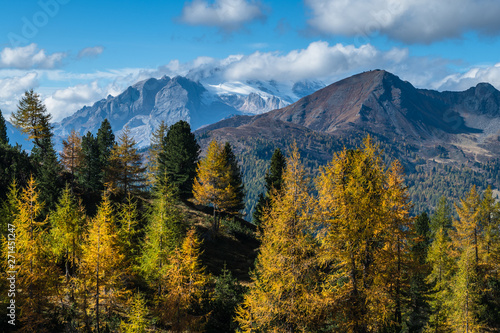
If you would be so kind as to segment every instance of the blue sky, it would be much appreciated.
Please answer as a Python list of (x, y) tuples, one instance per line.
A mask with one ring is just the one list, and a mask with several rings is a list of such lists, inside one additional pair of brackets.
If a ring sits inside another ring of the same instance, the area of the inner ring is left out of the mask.
[(281, 1), (223, 0), (167, 1), (24, 0), (8, 2), (3, 0), (0, 15), (0, 108), (6, 116), (16, 109), (17, 101), (26, 89), (33, 88), (40, 94), (56, 121), (110, 94), (116, 95), (129, 85), (148, 77), (183, 74), (194, 70), (220, 68), (220, 80), (241, 81), (250, 79), (273, 80), (320, 80), (327, 84), (362, 71), (378, 68), (386, 69), (419, 87), (443, 90), (463, 90), (485, 80), (500, 89), (500, 2), (496, 0), (311, 0)]

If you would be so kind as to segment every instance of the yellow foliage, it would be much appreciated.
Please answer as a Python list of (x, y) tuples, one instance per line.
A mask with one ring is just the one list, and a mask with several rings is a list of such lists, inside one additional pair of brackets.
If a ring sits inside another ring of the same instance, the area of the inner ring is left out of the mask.
[(190, 229), (187, 234), (180, 248), (177, 248), (169, 258), (169, 266), (166, 270), (164, 277), (164, 282), (166, 294), (160, 297), (161, 318), (165, 324), (169, 325), (174, 332), (195, 331), (201, 331), (203, 316), (198, 316), (192, 313), (193, 307), (200, 304), (203, 292), (208, 279), (204, 272), (204, 268), (200, 265), (200, 247), (201, 243), (198, 239), (194, 229)]
[(317, 245), (313, 236), (314, 226), (312, 222), (311, 209), (314, 204), (307, 191), (307, 181), (296, 145), (287, 161), (287, 165), (284, 175), (284, 183), (283, 188), (279, 195), (275, 194), (271, 208), (263, 217), (263, 232), (261, 249), (257, 261), (256, 269), (252, 277), (254, 283), (245, 297), (242, 305), (237, 310), (239, 323), (244, 332), (274, 332), (313, 331), (322, 324), (321, 319), (324, 313), (325, 306), (319, 290), (321, 275), (316, 255), (317, 251)]
[(105, 193), (103, 200), (98, 209), (97, 215), (92, 219), (89, 225), (89, 231), (83, 246), (83, 253), (78, 282), (80, 289), (91, 295), (94, 295), (93, 300), (89, 302), (88, 306), (95, 308), (96, 319), (98, 326), (102, 322), (102, 316), (101, 305), (105, 307), (108, 313), (116, 311), (116, 307), (119, 299), (122, 295), (122, 285), (120, 278), (123, 272), (121, 267), (124, 257), (120, 250), (118, 238), (115, 228), (115, 221), (113, 209), (109, 198), (109, 194)]
[[(208, 148), (206, 156), (197, 164), (197, 175), (194, 181), (193, 188), (194, 201), (200, 204), (211, 205), (214, 207), (214, 215), (218, 212), (223, 211), (236, 205), (238, 199), (236, 195), (236, 190), (231, 184), (231, 171), (230, 166), (224, 158), (224, 147), (215, 140), (212, 140)], [(218, 231), (218, 222), (214, 220), (214, 230)]]
[(401, 297), (405, 278), (403, 274), (408, 255), (406, 235), (410, 230), (412, 221), (407, 214), (410, 206), (403, 182), (401, 165), (396, 161), (388, 171), (384, 171), (378, 148), (368, 136), (361, 150), (344, 150), (334, 156), (333, 161), (322, 169), (317, 179), (318, 201), (316, 216), (323, 226), (322, 248), (321, 261), (329, 267), (330, 274), (325, 285), (325, 294), (331, 303), (332, 311), (345, 319), (337, 324), (340, 331), (351, 332), (372, 331), (391, 323), (401, 326)]
[(61, 159), (61, 163), (65, 169), (71, 173), (71, 175), (74, 175), (75, 171), (79, 168), (83, 160), (83, 156), (81, 144), (81, 136), (73, 129), (67, 139), (68, 140), (63, 140), (63, 150), (60, 154)]

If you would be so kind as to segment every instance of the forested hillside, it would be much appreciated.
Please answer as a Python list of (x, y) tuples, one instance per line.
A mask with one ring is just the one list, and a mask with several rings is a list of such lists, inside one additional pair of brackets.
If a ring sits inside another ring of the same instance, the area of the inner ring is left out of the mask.
[[(4, 118), (0, 116), (0, 151), (2, 271), (0, 302), (8, 314), (1, 319), (2, 330), (24, 332), (311, 332), (487, 332), (500, 330), (500, 206), (488, 184), (497, 182), (497, 162), (466, 167), (422, 165), (410, 144), (395, 148), (376, 137), (361, 134), (341, 139), (296, 127), (292, 135), (273, 141), (263, 136), (252, 141), (248, 151), (237, 141), (227, 142), (193, 134), (188, 123), (181, 121), (169, 126), (161, 124), (153, 133), (151, 150), (142, 155), (126, 129), (117, 139), (106, 119), (102, 122), (97, 134), (72, 132), (66, 139), (61, 153), (54, 151), (50, 118), (37, 93), (27, 90), (12, 118), (15, 124), (30, 137), (34, 147), (30, 154), (9, 144)], [(259, 205), (253, 224), (242, 219), (245, 209), (245, 192)], [(461, 200), (449, 201), (445, 196), (457, 196)], [(407, 158), (401, 162), (395, 158), (403, 153)], [(411, 197), (418, 197), (418, 206), (413, 205)], [(207, 147), (201, 155), (200, 144)]]

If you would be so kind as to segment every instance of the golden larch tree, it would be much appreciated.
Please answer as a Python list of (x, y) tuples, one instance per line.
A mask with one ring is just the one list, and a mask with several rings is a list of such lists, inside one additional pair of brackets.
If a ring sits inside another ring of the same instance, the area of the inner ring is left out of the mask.
[(170, 326), (172, 332), (198, 331), (202, 331), (202, 324), (204, 316), (194, 313), (194, 308), (200, 306), (204, 290), (208, 280), (207, 276), (204, 272), (204, 268), (200, 262), (200, 249), (201, 243), (197, 236), (194, 227), (188, 231), (180, 248), (175, 249), (169, 259), (169, 265), (163, 276), (166, 293), (159, 298), (160, 317), (165, 325)]
[(115, 214), (109, 198), (109, 194), (106, 192), (100, 205), (97, 214), (91, 221), (89, 225), (88, 235), (83, 245), (83, 254), (81, 264), (81, 273), (79, 277), (79, 284), (85, 296), (91, 294), (92, 300), (87, 302), (95, 316), (95, 327), (98, 332), (103, 328), (102, 324), (109, 320), (112, 314), (116, 312), (122, 292), (122, 282), (119, 278), (123, 275), (122, 266), (124, 257), (120, 250), (119, 242), (115, 222)]
[(82, 203), (77, 200), (72, 193), (68, 185), (67, 185), (60, 198), (55, 210), (50, 215), (52, 250), (58, 261), (61, 260), (64, 262), (65, 270), (65, 275), (66, 283), (76, 272), (77, 266), (82, 256), (82, 243), (85, 229), (86, 217)]
[(125, 127), (118, 139), (118, 143), (114, 145), (111, 153), (107, 175), (107, 182), (112, 190), (122, 193), (126, 197), (130, 194), (137, 194), (144, 189), (146, 180), (145, 172), (146, 168), (142, 163), (142, 157), (137, 150), (137, 143), (131, 135), (128, 127)]
[(238, 200), (236, 190), (232, 185), (231, 172), (230, 166), (225, 159), (224, 147), (214, 139), (211, 142), (207, 150), (207, 154), (197, 165), (196, 177), (193, 186), (193, 193), (195, 201), (200, 204), (212, 205), (214, 212), (214, 223), (213, 227), (215, 232), (219, 230), (219, 223), (217, 217), (217, 213), (235, 206)]
[(16, 305), (19, 310), (20, 332), (51, 332), (50, 317), (54, 306), (49, 299), (49, 295), (56, 295), (58, 275), (50, 255), (50, 247), (47, 243), (46, 226), (47, 220), (43, 218), (42, 213), (44, 203), (40, 201), (36, 182), (32, 176), (26, 186), (21, 192), (18, 199), (12, 198), (17, 206), (12, 211), (16, 213), (12, 218), (12, 231), (15, 235), (15, 250), (14, 259), (15, 269), (9, 266), (9, 271), (17, 271), (16, 286), (18, 290), (16, 297)]
[(61, 163), (65, 170), (69, 172), (73, 176), (75, 176), (75, 173), (79, 168), (83, 160), (83, 156), (81, 142), (82, 140), (80, 134), (73, 129), (67, 139), (68, 140), (63, 140), (63, 151), (60, 153)]
[(366, 332), (377, 331), (394, 324), (400, 327), (401, 319), (401, 299), (403, 283), (403, 256), (407, 256), (405, 230), (410, 223), (408, 216), (409, 203), (402, 182), (401, 167), (397, 162), (388, 173), (384, 170), (378, 146), (373, 143), (371, 137), (366, 137), (363, 148), (355, 150), (344, 150), (334, 156), (333, 161), (321, 170), (317, 180), (318, 197), (317, 214), (318, 221), (323, 225), (322, 250), (321, 260), (327, 267), (329, 274), (325, 284), (326, 293), (331, 307), (331, 319), (338, 331), (351, 332)]
[(301, 164), (298, 149), (294, 145), (283, 176), (283, 187), (279, 193), (275, 191), (271, 198), (272, 202), (271, 209), (264, 214), (262, 243), (257, 260), (256, 268), (252, 276), (253, 283), (245, 296), (243, 304), (237, 309), (238, 315), (237, 319), (244, 332), (312, 332), (321, 327), (324, 322), (322, 318), (325, 307), (320, 290), (322, 275), (317, 259), (318, 247), (314, 237), (315, 228), (312, 216), (312, 208), (315, 204), (308, 193), (308, 182), (304, 168)]

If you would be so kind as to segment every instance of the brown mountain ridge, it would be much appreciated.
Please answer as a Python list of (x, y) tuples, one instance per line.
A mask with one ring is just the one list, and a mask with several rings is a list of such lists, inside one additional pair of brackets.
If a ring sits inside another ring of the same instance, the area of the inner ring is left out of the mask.
[[(196, 133), (203, 138), (216, 137), (222, 140), (243, 142), (247, 138), (259, 138), (273, 140), (280, 138), (301, 136), (310, 131), (344, 138), (354, 134), (369, 133), (381, 140), (394, 143), (401, 142), (412, 145), (419, 151), (437, 146), (442, 146), (451, 151), (461, 151), (466, 158), (472, 160), (494, 157), (498, 149), (497, 144), (500, 131), (500, 92), (490, 85), (482, 83), (463, 92), (442, 92), (420, 89), (392, 74), (383, 70), (375, 70), (355, 75), (332, 84), (286, 107), (255, 116), (243, 116), (226, 119), (201, 129)], [(424, 158), (434, 158), (426, 151)], [(464, 163), (463, 155), (457, 159)]]
[(305, 164), (314, 173), (318, 166), (328, 163), (335, 152), (345, 147), (350, 148), (359, 147), (366, 136), (370, 135), (380, 144), (387, 162), (396, 158), (404, 164), (412, 199), (417, 206), (416, 210), (430, 208), (442, 194), (453, 200), (460, 199), (473, 183), (483, 188), (490, 184), (495, 188), (500, 188), (500, 92), (488, 83), (481, 83), (463, 92), (441, 92), (416, 88), (411, 84), (388, 72), (381, 70), (375, 70), (355, 75), (332, 84), (286, 107), (255, 116), (239, 116), (223, 120), (203, 128), (195, 132), (203, 149), (213, 138), (231, 143), (240, 157), (247, 193), (247, 213), (249, 215), (263, 187), (263, 178), (269, 160), (275, 148), (287, 149), (293, 142), (297, 143)]

